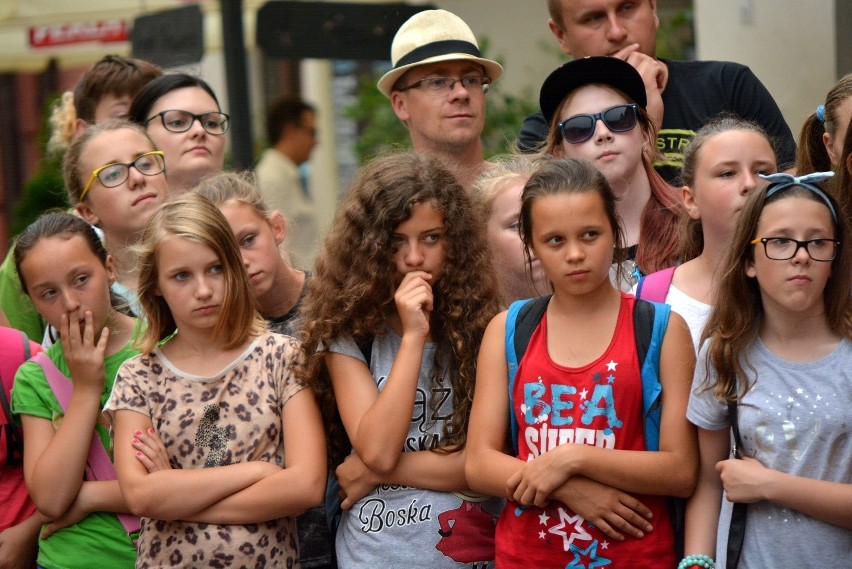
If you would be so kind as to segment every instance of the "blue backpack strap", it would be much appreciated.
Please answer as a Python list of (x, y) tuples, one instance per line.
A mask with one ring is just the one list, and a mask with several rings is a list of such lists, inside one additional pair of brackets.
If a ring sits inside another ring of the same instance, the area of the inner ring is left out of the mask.
[(509, 411), (511, 438), (513, 449), (517, 443), (518, 425), (514, 414), (513, 399), (513, 391), (515, 379), (519, 361), (515, 348), (515, 334), (518, 314), (522, 307), (528, 303), (531, 299), (526, 299), (513, 302), (510, 306), (507, 313), (505, 327), (505, 349), (508, 368), (508, 381)]
[(673, 277), (676, 265), (645, 276), (639, 280), (635, 296), (645, 300), (661, 303), (665, 302)]
[(509, 411), (512, 447), (517, 455), (517, 444), (518, 426), (514, 413), (514, 402), (513, 397), (515, 378), (519, 364), (522, 360), (531, 337), (542, 318), (552, 295), (548, 295), (531, 299), (520, 300), (511, 304), (507, 314), (505, 335), (506, 343), (506, 355), (508, 367)]
[(646, 450), (659, 451), (659, 440), (661, 413), (661, 399), (662, 389), (659, 378), (660, 353), (671, 310), (669, 305), (637, 299), (634, 308), (634, 332), (642, 382), (643, 416), (645, 420), (644, 435)]

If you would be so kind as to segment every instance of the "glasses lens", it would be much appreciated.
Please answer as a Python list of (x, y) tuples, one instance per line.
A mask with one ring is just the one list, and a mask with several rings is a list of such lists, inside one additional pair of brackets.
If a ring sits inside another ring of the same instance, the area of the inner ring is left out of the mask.
[(191, 127), (193, 120), (193, 114), (180, 110), (170, 110), (162, 113), (162, 119), (164, 127), (168, 130), (174, 132), (185, 132)]
[(830, 261), (834, 259), (836, 250), (836, 244), (834, 241), (826, 239), (816, 239), (808, 242), (807, 245), (807, 250), (812, 259), (819, 261)]
[(204, 113), (200, 118), (203, 126), (206, 131), (211, 134), (223, 134), (227, 131), (229, 120), (228, 116), (223, 113), (216, 112)]
[(602, 118), (609, 130), (616, 132), (625, 132), (635, 128), (637, 121), (637, 117), (634, 107), (627, 105), (621, 105), (608, 109), (603, 113)]
[(164, 171), (164, 161), (162, 156), (158, 154), (146, 154), (141, 156), (134, 161), (134, 165), (141, 174), (148, 175), (154, 175)]
[(566, 141), (572, 144), (580, 143), (586, 141), (594, 135), (595, 122), (594, 118), (588, 115), (578, 115), (565, 120), (561, 124), (561, 132)]
[(113, 164), (101, 169), (97, 176), (99, 180), (104, 187), (110, 188), (118, 186), (126, 180), (128, 176), (128, 167), (123, 164)]

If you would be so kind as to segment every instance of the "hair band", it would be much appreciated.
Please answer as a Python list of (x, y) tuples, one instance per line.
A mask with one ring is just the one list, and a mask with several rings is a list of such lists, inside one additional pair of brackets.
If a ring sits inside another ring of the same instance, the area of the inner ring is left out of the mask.
[(826, 193), (814, 184), (827, 180), (834, 176), (834, 172), (829, 171), (827, 172), (816, 172), (803, 176), (797, 177), (787, 173), (778, 173), (767, 175), (759, 174), (759, 177), (769, 182), (770, 186), (766, 193), (765, 200), (782, 190), (794, 186), (800, 186), (807, 189), (819, 197), (827, 206), (836, 225), (840, 223), (835, 209)]
[(817, 107), (815, 112), (816, 116), (820, 123), (825, 123), (825, 105), (822, 105), (822, 104)]

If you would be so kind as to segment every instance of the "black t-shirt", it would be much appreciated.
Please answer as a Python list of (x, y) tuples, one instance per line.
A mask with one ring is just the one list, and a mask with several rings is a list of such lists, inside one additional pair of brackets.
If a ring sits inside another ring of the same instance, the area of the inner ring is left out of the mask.
[[(727, 111), (760, 124), (774, 140), (778, 151), (778, 165), (781, 170), (794, 166), (796, 145), (791, 131), (770, 93), (748, 67), (737, 63), (716, 61), (677, 61), (661, 59), (668, 66), (669, 76), (663, 95), (664, 113), (663, 124), (657, 138), (658, 147), (665, 159), (655, 164), (658, 171), (668, 182), (679, 185), (678, 178), (682, 164), (682, 152), (698, 129), (721, 112)], [(518, 145), (521, 150), (533, 151), (546, 139), (548, 128), (541, 113), (537, 112), (525, 119), (519, 134)]]

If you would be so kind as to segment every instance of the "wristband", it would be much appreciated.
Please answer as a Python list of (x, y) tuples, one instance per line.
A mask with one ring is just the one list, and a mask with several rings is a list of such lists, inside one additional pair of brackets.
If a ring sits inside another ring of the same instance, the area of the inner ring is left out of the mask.
[(678, 565), (678, 569), (689, 569), (696, 567), (706, 569), (715, 569), (715, 562), (711, 557), (701, 554), (697, 554), (693, 555), (689, 555), (682, 559)]

